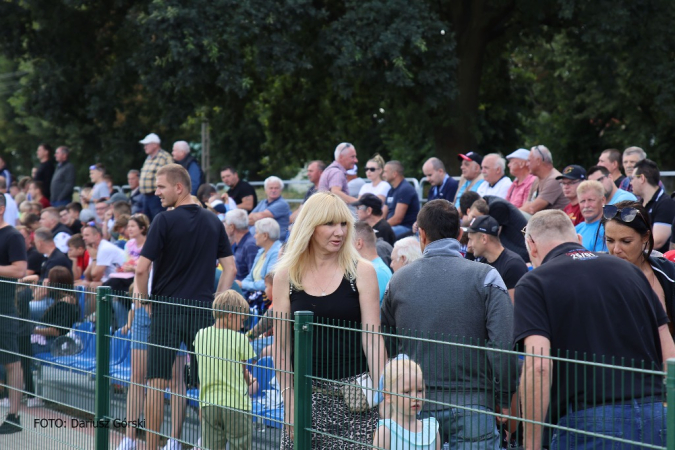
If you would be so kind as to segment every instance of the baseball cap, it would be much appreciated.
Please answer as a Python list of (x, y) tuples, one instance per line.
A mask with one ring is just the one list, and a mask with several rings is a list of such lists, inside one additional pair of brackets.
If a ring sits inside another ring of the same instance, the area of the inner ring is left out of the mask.
[(368, 193), (361, 196), (358, 201), (351, 203), (351, 205), (356, 207), (360, 206), (364, 206), (372, 208), (375, 215), (380, 215), (382, 212), (382, 200), (374, 194)]
[(143, 144), (156, 143), (160, 145), (161, 141), (158, 135), (154, 133), (149, 133), (143, 140), (139, 141), (139, 143)]
[(109, 205), (111, 205), (119, 201), (129, 202), (129, 199), (125, 194), (117, 192), (111, 196), (109, 200), (105, 202)]
[(469, 161), (473, 161), (479, 164), (480, 166), (482, 163), (483, 157), (479, 154), (475, 152), (469, 152), (465, 154), (460, 154), (459, 153), (458, 158), (460, 161), (464, 160)]
[(586, 180), (586, 170), (582, 167), (578, 165), (567, 165), (563, 170), (561, 175), (555, 178), (558, 180), (565, 179), (576, 180)]
[(485, 215), (474, 218), (467, 229), (467, 232), (472, 233), (479, 232), (495, 236), (498, 236), (499, 232), (499, 223), (495, 219), (488, 215)]
[(672, 262), (675, 262), (675, 250), (670, 250), (663, 254), (666, 259)]
[(507, 160), (514, 158), (526, 160), (528, 159), (530, 152), (529, 150), (522, 148), (520, 148), (508, 155), (506, 157)]

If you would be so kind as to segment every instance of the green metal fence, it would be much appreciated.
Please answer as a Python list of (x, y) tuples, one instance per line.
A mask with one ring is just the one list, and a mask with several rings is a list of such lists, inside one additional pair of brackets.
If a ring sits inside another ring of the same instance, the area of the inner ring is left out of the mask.
[[(436, 417), (440, 426), (439, 439), (449, 441), (448, 448), (467, 448), (456, 441), (463, 436), (478, 448), (497, 448), (490, 446), (539, 447), (526, 439), (540, 436), (543, 446), (580, 447), (599, 438), (606, 448), (647, 448), (675, 450), (675, 408), (663, 409), (664, 401), (675, 406), (675, 360), (669, 361), (667, 373), (644, 363), (586, 355), (541, 355), (540, 350), (514, 351), (512, 343), (493, 343), (407, 330), (359, 330), (345, 323), (315, 319), (310, 312), (297, 312), (293, 318), (273, 315), (257, 323), (265, 337), (251, 342), (270, 356), (249, 355), (243, 335), (259, 317), (229, 305), (219, 310), (190, 302), (156, 298), (142, 304), (128, 294), (101, 287), (96, 292), (56, 286), (40, 288), (3, 280), (0, 284), (0, 301), (38, 301), (37, 297), (77, 303), (82, 312), (70, 334), (83, 348), (63, 346), (64, 356), (3, 351), (3, 355), (26, 356), (32, 362), (31, 377), (36, 383), (34, 394), (45, 403), (35, 407), (19, 406), (22, 432), (0, 437), (0, 449), (50, 448), (115, 449), (127, 435), (163, 446), (172, 438), (187, 448), (196, 447), (201, 438), (214, 444), (210, 447), (202, 441), (200, 448), (221, 448), (218, 439), (229, 439), (231, 449), (239, 442), (244, 448), (275, 449), (290, 442), (283, 429), (293, 429), (293, 448), (390, 448), (381, 438), (432, 441), (437, 437), (430, 420), (418, 424), (416, 415)], [(135, 326), (121, 327), (120, 304), (131, 307), (137, 328), (144, 313), (155, 322), (149, 331), (175, 333), (189, 324), (181, 338), (183, 342), (198, 331), (195, 351), (189, 341), (181, 354), (178, 347), (139, 335)], [(637, 435), (618, 435), (615, 431), (581, 426), (586, 423), (615, 423), (621, 418), (643, 424)], [(5, 312), (0, 318), (6, 332), (24, 325), (48, 327), (52, 324)], [(180, 363), (169, 372), (184, 384), (150, 384), (145, 380), (176, 360)], [(30, 395), (25, 386), (3, 380), (0, 385), (6, 391)], [(384, 364), (401, 352), (418, 364), (421, 372), (407, 362)], [(552, 379), (551, 386), (537, 384), (538, 372), (531, 367), (546, 367), (544, 374)], [(570, 400), (558, 401), (545, 408), (547, 391)], [(376, 407), (368, 405), (368, 395), (384, 398)], [(289, 343), (284, 349), (278, 343), (283, 332)], [(375, 373), (377, 380), (367, 385), (368, 375)], [(293, 415), (284, 403), (283, 399), (293, 403)], [(378, 419), (390, 419), (383, 429)], [(390, 433), (394, 426), (400, 426), (398, 435)], [(161, 359), (147, 361), (150, 353)], [(140, 409), (139, 400), (146, 398), (145, 406)], [(652, 443), (639, 443), (653, 437)]]

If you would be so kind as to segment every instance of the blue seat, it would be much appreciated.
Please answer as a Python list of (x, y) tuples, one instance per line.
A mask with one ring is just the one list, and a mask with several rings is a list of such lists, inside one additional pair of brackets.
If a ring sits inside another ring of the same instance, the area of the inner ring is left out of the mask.
[[(57, 357), (48, 352), (34, 355), (35, 358), (41, 360), (42, 364), (57, 363), (59, 364), (54, 367), (65, 369), (67, 368), (60, 366), (66, 362), (73, 362), (76, 357), (84, 355), (91, 351), (95, 356), (95, 346), (94, 323), (86, 321), (86, 322), (76, 323), (73, 328), (74, 333), (81, 342), (83, 346), (83, 351), (76, 355)], [(56, 361), (60, 359), (62, 361)]]
[(257, 379), (259, 387), (258, 392), (253, 396), (254, 398), (262, 396), (264, 390), (270, 389), (270, 381), (275, 375), (274, 370), (274, 366), (272, 357), (265, 357), (260, 359), (257, 363), (251, 366), (251, 373), (253, 377)]
[(276, 408), (278, 409), (268, 410), (263, 412), (264, 419), (263, 420), (264, 425), (271, 427), (280, 429), (283, 428), (284, 412), (283, 406), (282, 408)]
[[(121, 334), (121, 330), (117, 330), (113, 335), (110, 344), (110, 350), (109, 363), (111, 367), (121, 362), (129, 351), (130, 343), (128, 339)], [(96, 366), (95, 343), (95, 338), (93, 344), (89, 346), (94, 348), (89, 354), (83, 354), (82, 356), (76, 355), (75, 360), (68, 365), (76, 369), (87, 371), (95, 370)], [(73, 358), (71, 357), (63, 357), (66, 358)]]

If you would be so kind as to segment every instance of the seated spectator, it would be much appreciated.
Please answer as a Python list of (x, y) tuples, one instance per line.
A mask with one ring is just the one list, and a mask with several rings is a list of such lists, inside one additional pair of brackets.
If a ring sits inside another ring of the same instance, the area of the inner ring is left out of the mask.
[(43, 227), (35, 231), (34, 236), (35, 246), (38, 252), (46, 256), (46, 260), (42, 264), (40, 277), (36, 274), (24, 277), (24, 282), (42, 282), (53, 267), (60, 266), (66, 267), (69, 272), (71, 272), (71, 263), (67, 256), (56, 247), (51, 231), (48, 229)]
[(513, 182), (508, 191), (505, 199), (517, 208), (521, 208), (526, 201), (536, 177), (529, 172), (528, 161), (530, 151), (522, 148), (506, 156), (510, 173), (514, 178)]
[(96, 215), (94, 219), (99, 227), (102, 227), (104, 223), (110, 219), (111, 215), (106, 216), (110, 209), (110, 205), (108, 204), (106, 199), (100, 199), (95, 202), (94, 210)]
[(537, 177), (533, 185), (526, 202), (520, 209), (523, 213), (528, 214), (528, 217), (539, 211), (546, 209), (563, 209), (569, 202), (563, 195), (562, 188), (556, 178), (562, 174), (553, 167), (553, 161), (551, 153), (548, 148), (542, 145), (537, 145), (532, 148), (528, 157), (528, 161), (530, 173)]
[(345, 175), (347, 180), (349, 195), (355, 198), (358, 197), (358, 192), (359, 194), (361, 188), (366, 184), (364, 180), (358, 176), (358, 166), (355, 164), (352, 169), (346, 171)]
[(267, 198), (259, 203), (248, 216), (249, 224), (251, 233), (255, 232), (253, 225), (259, 220), (266, 218), (272, 218), (277, 222), (280, 228), (280, 239), (283, 243), (286, 239), (289, 222), (290, 212), (290, 207), (286, 200), (281, 196), (284, 186), (283, 180), (275, 176), (269, 176), (264, 183), (264, 187)]
[(119, 219), (122, 216), (131, 216), (131, 208), (128, 197), (121, 193), (116, 193), (105, 203), (108, 205), (108, 209), (105, 214), (102, 223), (102, 230), (104, 238), (110, 240), (113, 244), (119, 239), (119, 233), (115, 232), (114, 227), (115, 221)]
[(50, 351), (50, 347), (55, 338), (67, 334), (79, 319), (80, 314), (78, 301), (72, 293), (73, 280), (72, 273), (65, 267), (58, 266), (52, 268), (49, 273), (48, 279), (45, 284), (50, 286), (49, 295), (54, 299), (54, 303), (46, 310), (39, 320), (42, 323), (36, 327), (31, 334), (43, 337), (37, 338), (32, 345), (32, 351), (33, 355)]
[(98, 200), (111, 198), (111, 191), (109, 185), (103, 177), (105, 174), (105, 167), (99, 163), (89, 167), (90, 180), (94, 184), (90, 195), (88, 199), (90, 203), (90, 209), (94, 210), (94, 207)]
[(469, 251), (473, 253), (476, 258), (481, 258), (479, 262), (484, 262), (495, 268), (501, 276), (505, 284), (512, 302), (513, 302), (515, 289), (516, 285), (522, 276), (529, 271), (523, 259), (519, 255), (512, 251), (503, 247), (499, 238), (499, 224), (495, 219), (487, 215), (483, 215), (473, 219), (470, 225), (466, 230), (469, 236)]
[(571, 165), (565, 167), (561, 175), (555, 178), (559, 181), (564, 196), (569, 202), (564, 208), (563, 210), (570, 218), (575, 226), (584, 221), (581, 213), (581, 209), (577, 193), (577, 187), (582, 181), (586, 179), (586, 171), (583, 167), (576, 165)]
[(622, 174), (622, 155), (620, 151), (616, 149), (605, 149), (600, 156), (597, 165), (606, 168), (609, 172), (611, 181), (615, 184), (615, 188), (619, 188), (622, 182), (627, 177)]
[(68, 240), (68, 256), (72, 263), (72, 271), (75, 280), (81, 280), (89, 264), (89, 255), (86, 249), (86, 244), (85, 244), (81, 234), (75, 234)]
[(294, 223), (302, 208), (302, 206), (307, 200), (310, 196), (317, 192), (320, 179), (323, 172), (326, 168), (326, 165), (323, 161), (317, 160), (310, 162), (307, 167), (307, 176), (308, 180), (313, 184), (307, 191), (303, 200), (302, 204), (291, 214), (290, 219), (290, 223)]
[(37, 202), (44, 208), (51, 206), (48, 198), (44, 194), (44, 188), (42, 182), (38, 181), (31, 181), (29, 187), (29, 194), (32, 201)]
[(49, 229), (52, 233), (54, 242), (57, 248), (64, 254), (68, 252), (68, 247), (67, 243), (72, 234), (70, 229), (61, 223), (59, 214), (57, 209), (53, 207), (48, 207), (41, 212), (40, 226)]
[(225, 214), (224, 224), (231, 246), (237, 269), (236, 280), (242, 281), (248, 276), (252, 268), (259, 249), (256, 244), (254, 237), (250, 234), (248, 224), (248, 214), (245, 209), (241, 209), (235, 208)]
[(378, 197), (370, 193), (365, 193), (358, 201), (351, 204), (357, 208), (357, 217), (359, 221), (363, 221), (372, 227), (375, 232), (378, 239), (383, 239), (392, 246), (396, 240), (396, 236), (391, 226), (383, 216), (382, 203)]
[(618, 189), (615, 183), (613, 182), (608, 169), (602, 166), (597, 165), (590, 168), (587, 170), (589, 180), (598, 181), (603, 185), (605, 192), (606, 204), (612, 205), (622, 201), (637, 201), (637, 197), (633, 194), (622, 189)]
[[(70, 226), (75, 224), (71, 217), (67, 208), (67, 206), (63, 206), (58, 208), (59, 216), (60, 223), (68, 228), (71, 235), (75, 234), (80, 231), (74, 231)], [(81, 222), (78, 227), (81, 229)]]
[(393, 160), (386, 163), (383, 174), (383, 177), (392, 187), (388, 193), (385, 206), (387, 221), (392, 228), (397, 238), (405, 234), (410, 232), (420, 209), (419, 198), (415, 188), (404, 178), (404, 168), (401, 162)]
[(346, 172), (353, 169), (358, 161), (355, 147), (351, 143), (343, 142), (336, 146), (334, 153), (334, 161), (325, 169), (320, 178), (318, 189), (320, 191), (328, 191), (333, 193), (347, 203), (355, 202), (358, 199), (349, 195), (349, 190)]
[(391, 186), (388, 182), (384, 181), (382, 176), (385, 164), (384, 159), (378, 153), (366, 163), (365, 172), (370, 183), (365, 183), (360, 189), (358, 193), (359, 198), (368, 193), (376, 196), (383, 202), (385, 201)]
[(33, 232), (37, 230), (40, 226), (40, 215), (32, 213), (24, 214), (21, 220), (21, 225), (25, 226), (25, 227)]
[(643, 159), (635, 164), (632, 174), (631, 184), (633, 188), (633, 192), (642, 199), (642, 203), (649, 214), (650, 220), (652, 224), (652, 232), (654, 239), (654, 249), (662, 253), (664, 253), (669, 250), (669, 244), (671, 237), (671, 230), (675, 217), (675, 202), (665, 191), (660, 185), (660, 174), (657, 164), (648, 159)]
[(229, 188), (226, 194), (223, 194), (223, 200), (226, 201), (231, 197), (234, 201), (237, 208), (244, 209), (249, 213), (257, 206), (258, 202), (256, 191), (253, 186), (239, 178), (237, 170), (233, 167), (227, 167), (221, 168), (221, 178), (223, 182)]
[(422, 254), (419, 241), (416, 237), (411, 236), (399, 240), (395, 242), (391, 256), (391, 262), (390, 267), (394, 273), (403, 267), (422, 257)]
[(88, 225), (83, 228), (82, 238), (87, 246), (87, 250), (90, 256), (88, 266), (84, 273), (84, 279), (76, 281), (76, 284), (92, 288), (97, 287), (108, 281), (110, 275), (125, 263), (126, 257), (124, 251), (103, 238), (100, 229), (95, 226)]
[(124, 214), (115, 219), (111, 232), (113, 239), (110, 241), (120, 248), (124, 250), (125, 246), (129, 239), (127, 229), (129, 223), (130, 215)]
[(26, 275), (41, 275), (41, 267), (46, 258), (45, 256), (36, 249), (34, 243), (34, 235), (32, 231), (23, 225), (15, 227), (23, 236), (26, 244), (27, 260), (27, 266)]
[(492, 153), (485, 156), (481, 164), (481, 171), (484, 181), (477, 189), (477, 193), (482, 196), (489, 195), (505, 198), (512, 184), (511, 179), (505, 174), (506, 162), (499, 154)]
[(254, 228), (255, 232), (254, 237), (256, 245), (260, 248), (257, 254), (250, 272), (243, 281), (235, 280), (245, 294), (251, 304), (262, 303), (262, 294), (265, 288), (264, 279), (265, 275), (273, 268), (277, 261), (278, 254), (281, 247), (280, 236), (280, 226), (273, 218), (263, 218), (255, 223)]
[(225, 196), (226, 200), (225, 202), (222, 200), (214, 186), (210, 184), (204, 184), (198, 187), (196, 196), (203, 207), (211, 207), (215, 213), (224, 215), (228, 212), (237, 208), (235, 201), (232, 197)]
[(360, 256), (366, 260), (371, 262), (376, 272), (378, 283), (380, 298), (380, 304), (387, 286), (392, 274), (391, 270), (377, 254), (376, 245), (376, 237), (372, 227), (362, 220), (355, 224), (355, 246)]
[(631, 183), (634, 168), (637, 163), (647, 158), (646, 152), (640, 147), (633, 146), (625, 149), (623, 155), (622, 164), (625, 172), (626, 178), (623, 179), (619, 186), (619, 188), (629, 192), (633, 192), (633, 187)]
[(455, 200), (455, 207), (459, 209), (459, 200), (464, 193), (471, 191), (476, 192), (484, 180), (481, 172), (482, 156), (475, 152), (469, 152), (465, 154), (459, 154), (458, 158), (461, 163), (461, 176)]
[(606, 252), (607, 248), (605, 244), (604, 234), (604, 230), (600, 225), (603, 208), (605, 204), (604, 188), (601, 183), (594, 181), (584, 181), (578, 186), (577, 191), (582, 214), (584, 221), (576, 226), (576, 232), (582, 236), (582, 245), (587, 249), (594, 252)]
[(436, 199), (445, 199), (453, 203), (459, 185), (458, 181), (448, 175), (442, 161), (438, 158), (432, 157), (425, 162), (422, 168), (423, 173), (431, 187), (427, 197), (429, 201)]

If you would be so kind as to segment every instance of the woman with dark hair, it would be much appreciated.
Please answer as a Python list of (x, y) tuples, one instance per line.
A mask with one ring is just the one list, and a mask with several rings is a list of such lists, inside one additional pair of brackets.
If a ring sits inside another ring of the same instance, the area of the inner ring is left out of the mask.
[(671, 334), (674, 334), (673, 323), (675, 307), (675, 264), (660, 256), (652, 255), (654, 243), (649, 216), (646, 210), (640, 202), (623, 201), (612, 205), (606, 205), (603, 209), (603, 221), (606, 242), (609, 253), (633, 264), (641, 269), (661, 302), (669, 317)]

